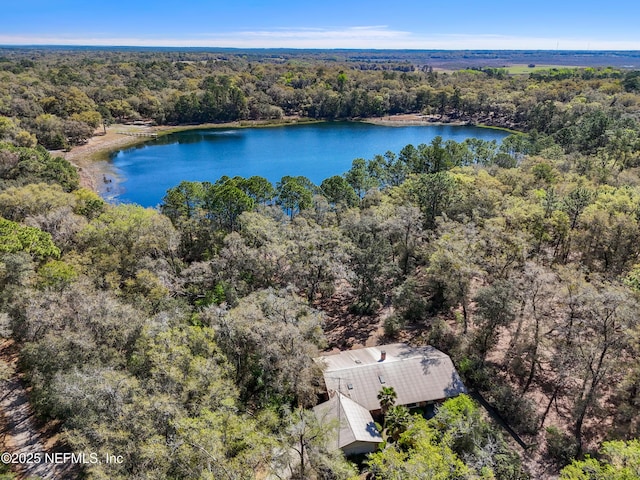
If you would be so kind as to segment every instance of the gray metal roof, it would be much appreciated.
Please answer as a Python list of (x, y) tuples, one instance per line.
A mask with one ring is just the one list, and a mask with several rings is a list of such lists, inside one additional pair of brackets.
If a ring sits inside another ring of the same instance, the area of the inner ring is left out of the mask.
[[(334, 395), (330, 400), (314, 407), (313, 411), (320, 422), (325, 424), (332, 421), (339, 421), (340, 426), (338, 434), (336, 436), (337, 447), (342, 448), (356, 442), (360, 442), (379, 443), (383, 441), (382, 437), (376, 428), (372, 417), (368, 410), (343, 395)], [(338, 403), (339, 401), (340, 412), (338, 412)]]
[[(397, 405), (403, 405), (440, 400), (467, 392), (451, 360), (447, 355), (431, 346), (413, 347), (401, 343), (397, 343), (325, 355), (317, 360), (325, 363), (324, 379), (329, 393), (339, 392), (370, 411), (381, 409), (377, 397), (382, 387), (393, 387), (397, 394)], [(386, 359), (381, 359), (383, 350), (386, 354)]]

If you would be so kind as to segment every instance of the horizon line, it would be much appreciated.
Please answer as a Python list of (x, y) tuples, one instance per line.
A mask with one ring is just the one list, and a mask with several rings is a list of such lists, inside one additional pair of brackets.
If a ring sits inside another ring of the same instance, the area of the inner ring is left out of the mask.
[(532, 48), (415, 48), (387, 47), (383, 48), (375, 47), (362, 48), (358, 47), (295, 47), (291, 46), (275, 47), (271, 46), (263, 47), (212, 46), (160, 45), (120, 44), (67, 44), (45, 43), (28, 43), (20, 44), (2, 43), (0, 48), (69, 48), (73, 49), (82, 48), (93, 48), (108, 49), (112, 48), (143, 49), (172, 49), (179, 50), (183, 49), (212, 50), (287, 50), (310, 51), (395, 51), (434, 52), (451, 51), (490, 52), (500, 51), (505, 52), (627, 52), (640, 53), (640, 49), (600, 49), (596, 48), (586, 49)]

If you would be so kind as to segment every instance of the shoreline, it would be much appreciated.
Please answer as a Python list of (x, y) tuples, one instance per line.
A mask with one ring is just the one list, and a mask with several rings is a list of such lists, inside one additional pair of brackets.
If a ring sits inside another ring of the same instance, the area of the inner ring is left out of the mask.
[(365, 123), (388, 126), (422, 126), (437, 125), (464, 126), (470, 126), (474, 124), (466, 121), (443, 121), (438, 119), (439, 116), (418, 114), (398, 114), (396, 115), (388, 115), (380, 117), (370, 117), (360, 120)]
[(86, 144), (77, 146), (68, 151), (56, 150), (49, 152), (55, 156), (61, 156), (71, 163), (78, 171), (80, 178), (80, 185), (97, 193), (107, 200), (113, 184), (117, 185), (119, 178), (117, 173), (110, 162), (110, 156), (120, 150), (137, 146), (156, 138), (178, 132), (203, 129), (250, 128), (276, 127), (300, 124), (322, 123), (322, 120), (304, 119), (293, 117), (289, 117), (278, 121), (270, 120), (247, 120), (222, 123), (209, 123), (173, 126), (169, 125), (155, 126), (147, 124), (139, 125), (115, 124), (107, 127), (106, 134), (101, 128), (96, 130), (95, 135), (88, 140)]
[(408, 114), (399, 114), (389, 116), (365, 118), (359, 121), (378, 125), (391, 126), (465, 126), (499, 130), (515, 134), (524, 133), (514, 129), (503, 126), (486, 124), (480, 123), (476, 123), (470, 120), (442, 120), (438, 115)]
[(106, 184), (106, 179), (115, 180), (117, 175), (108, 161), (110, 154), (121, 149), (137, 145), (151, 138), (122, 134), (121, 131), (128, 131), (132, 133), (156, 133), (154, 128), (143, 126), (114, 125), (107, 127), (106, 134), (101, 130), (88, 140), (86, 144), (75, 147), (68, 151), (54, 151), (50, 153), (63, 157), (78, 169), (81, 187), (87, 188), (104, 197), (105, 188), (101, 188), (101, 184)]
[[(80, 185), (95, 192), (108, 201), (117, 194), (117, 186), (121, 179), (110, 161), (111, 155), (120, 150), (143, 144), (155, 138), (178, 132), (205, 129), (282, 127), (292, 125), (322, 123), (327, 121), (295, 117), (288, 117), (278, 120), (255, 120), (171, 126), (153, 126), (149, 124), (130, 125), (124, 124), (115, 124), (107, 127), (106, 133), (101, 129), (96, 130), (95, 135), (88, 140), (86, 144), (74, 147), (69, 151), (51, 151), (53, 155), (63, 157), (77, 168), (80, 178)], [(514, 130), (503, 127), (477, 124), (467, 121), (441, 121), (435, 116), (416, 114), (400, 114), (390, 116), (365, 118), (350, 120), (384, 126), (426, 126), (435, 125), (468, 126), (502, 130), (512, 133), (518, 133)]]

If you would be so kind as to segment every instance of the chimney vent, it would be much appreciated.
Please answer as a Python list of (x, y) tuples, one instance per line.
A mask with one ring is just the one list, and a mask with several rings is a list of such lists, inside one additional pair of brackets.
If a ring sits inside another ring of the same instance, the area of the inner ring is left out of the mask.
[(383, 361), (385, 361), (386, 357), (386, 351), (382, 350), (384, 351), (381, 351), (381, 355), (380, 359), (381, 363)]

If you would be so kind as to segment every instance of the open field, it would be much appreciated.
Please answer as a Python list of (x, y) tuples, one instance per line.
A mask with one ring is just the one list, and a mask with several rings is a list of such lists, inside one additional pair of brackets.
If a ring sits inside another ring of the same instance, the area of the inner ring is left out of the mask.
[(342, 62), (365, 65), (403, 62), (420, 66), (427, 65), (437, 69), (452, 71), (465, 68), (486, 67), (499, 67), (534, 64), (552, 66), (566, 66), (636, 68), (640, 68), (640, 51), (634, 50), (610, 51), (594, 50), (418, 50), (316, 49), (268, 49), (198, 48), (143, 47), (133, 48), (120, 47), (28, 46), (17, 47), (0, 45), (0, 59), (10, 60), (33, 57), (35, 55), (68, 54), (98, 54), (115, 53), (127, 55), (135, 52), (145, 54), (162, 53), (166, 55), (179, 54), (182, 62), (215, 60), (228, 55), (240, 55), (249, 61), (283, 63), (292, 60), (303, 60), (326, 61), (331, 63)]
[[(511, 75), (522, 75), (545, 70), (557, 69), (564, 68), (568, 67), (565, 65), (539, 65), (535, 64), (535, 66), (531, 67), (525, 64), (516, 64), (505, 67), (507, 73)], [(580, 67), (576, 65), (575, 67)]]

